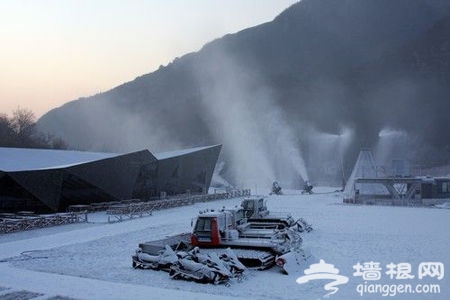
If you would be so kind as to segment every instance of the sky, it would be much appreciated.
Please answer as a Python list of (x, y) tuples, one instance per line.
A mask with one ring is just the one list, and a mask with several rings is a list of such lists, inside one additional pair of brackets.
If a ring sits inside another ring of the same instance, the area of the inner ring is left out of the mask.
[(17, 107), (31, 109), (38, 118), (51, 109), (78, 98), (90, 96), (110, 89), (144, 74), (152, 72), (162, 65), (166, 65), (175, 58), (191, 52), (200, 50), (204, 44), (228, 33), (233, 33), (271, 20), (297, 0), (174, 0), (167, 1), (153, 0), (0, 0), (0, 113), (10, 115)]

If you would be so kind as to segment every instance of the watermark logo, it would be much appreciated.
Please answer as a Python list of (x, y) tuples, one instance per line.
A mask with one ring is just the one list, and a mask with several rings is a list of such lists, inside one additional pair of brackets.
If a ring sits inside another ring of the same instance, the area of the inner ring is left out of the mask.
[(331, 292), (323, 296), (328, 298), (331, 295), (336, 293), (340, 289), (335, 286), (339, 285), (344, 284), (348, 282), (349, 278), (345, 276), (339, 274), (339, 270), (333, 267), (335, 265), (325, 263), (325, 261), (321, 259), (319, 263), (310, 265), (310, 268), (304, 271), (305, 275), (297, 278), (296, 283), (301, 284), (306, 283), (311, 280), (325, 279), (326, 280), (333, 280), (333, 281), (324, 285), (324, 289)]
[[(380, 262), (369, 261), (353, 265), (354, 272), (353, 277), (360, 277), (364, 282), (356, 286), (356, 290), (360, 296), (371, 294), (378, 294), (384, 297), (392, 297), (398, 294), (439, 294), (441, 290), (440, 284), (425, 282), (421, 281), (426, 277), (439, 281), (445, 277), (444, 264), (440, 262), (422, 262), (418, 266), (414, 267), (409, 263), (404, 262), (396, 263), (391, 262), (383, 267)], [(339, 274), (339, 270), (333, 267), (334, 265), (325, 263), (321, 258), (320, 263), (311, 264), (309, 268), (304, 271), (305, 275), (296, 279), (297, 284), (303, 284), (313, 280), (330, 280), (332, 281), (324, 285), (324, 289), (330, 292), (324, 296), (326, 298), (335, 293), (340, 289), (336, 286), (348, 283), (349, 278)], [(384, 276), (381, 284), (376, 283)]]
[[(434, 278), (441, 281), (444, 277), (444, 264), (440, 262), (423, 262), (419, 264), (416, 272), (410, 263), (403, 262), (399, 263), (390, 263), (385, 266), (387, 271), (383, 272), (379, 262), (371, 262), (358, 263), (352, 267), (356, 270), (353, 274), (354, 277), (362, 277), (364, 284), (359, 284), (356, 289), (360, 296), (367, 294), (379, 294), (384, 297), (390, 296), (391, 297), (401, 293), (412, 294), (436, 294), (440, 293), (440, 284), (421, 284), (423, 283), (412, 284), (408, 283), (411, 279), (421, 280), (426, 277)], [(379, 281), (383, 273), (389, 276), (389, 280), (399, 280), (400, 283), (391, 284), (391, 281), (384, 281), (384, 284), (378, 284), (374, 281)]]
[(439, 280), (443, 279), (444, 275), (444, 267), (443, 263), (439, 262), (422, 262), (419, 266), (418, 270), (419, 274), (418, 275), (419, 279), (421, 279), (426, 276), (435, 277)]

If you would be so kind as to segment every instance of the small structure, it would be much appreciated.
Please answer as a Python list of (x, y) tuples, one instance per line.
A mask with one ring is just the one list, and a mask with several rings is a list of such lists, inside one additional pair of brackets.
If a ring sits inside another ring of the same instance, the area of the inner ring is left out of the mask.
[(450, 200), (450, 177), (433, 177), (427, 176), (425, 177), (397, 177), (375, 178), (362, 178), (356, 179), (355, 184), (359, 185), (364, 184), (376, 184), (382, 186), (388, 191), (388, 195), (370, 194), (366, 194), (356, 193), (353, 201), (348, 201), (351, 203), (374, 204), (381, 204), (407, 206), (419, 206), (423, 205), (428, 206), (437, 204), (441, 204)]
[(370, 150), (362, 150), (344, 190), (344, 203), (367, 204), (395, 205), (402, 206), (427, 206), (444, 203), (450, 200), (450, 176), (444, 177), (418, 176), (400, 175), (386, 176), (382, 168), (377, 168)]

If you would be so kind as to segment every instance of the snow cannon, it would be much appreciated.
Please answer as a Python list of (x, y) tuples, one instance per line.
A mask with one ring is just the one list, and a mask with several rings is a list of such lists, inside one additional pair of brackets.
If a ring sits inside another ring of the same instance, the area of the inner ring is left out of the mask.
[(303, 194), (313, 194), (313, 185), (311, 184), (307, 181), (306, 181), (303, 188), (302, 193)]
[(274, 181), (272, 185), (272, 193), (271, 191), (270, 195), (274, 194), (275, 195), (282, 195), (282, 191), (281, 191), (282, 189), (278, 182), (276, 181)]

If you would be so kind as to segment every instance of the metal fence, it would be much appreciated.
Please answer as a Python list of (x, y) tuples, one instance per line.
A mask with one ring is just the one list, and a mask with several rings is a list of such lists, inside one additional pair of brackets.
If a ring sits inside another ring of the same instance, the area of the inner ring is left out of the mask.
[(37, 215), (30, 212), (23, 214), (19, 212), (15, 214), (7, 213), (0, 214), (0, 233), (7, 233), (28, 230), (33, 229), (73, 223), (87, 222), (87, 212), (80, 212), (60, 213), (44, 215)]
[(119, 202), (109, 202), (93, 203), (89, 205), (73, 205), (69, 206), (66, 213), (59, 213), (44, 215), (38, 215), (31, 212), (5, 213), (0, 213), (0, 234), (54, 226), (74, 223), (87, 222), (89, 212), (105, 211), (108, 216), (108, 222), (115, 222), (147, 215), (151, 215), (153, 211), (193, 204), (200, 202), (205, 202), (224, 199), (251, 196), (250, 189), (245, 189), (211, 194), (193, 195), (187, 194), (179, 195), (163, 199), (143, 202), (139, 199), (133, 199), (123, 200)]
[(251, 194), (249, 188), (244, 190), (237, 190), (221, 193), (201, 195), (181, 195), (165, 199), (145, 202), (131, 203), (128, 204), (124, 203), (110, 205), (106, 211), (108, 218), (108, 222), (122, 221), (124, 219), (130, 219), (136, 217), (141, 217), (145, 215), (151, 215), (153, 211), (158, 210), (194, 204), (200, 202), (205, 202), (224, 199), (242, 197), (250, 196)]

